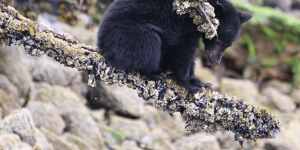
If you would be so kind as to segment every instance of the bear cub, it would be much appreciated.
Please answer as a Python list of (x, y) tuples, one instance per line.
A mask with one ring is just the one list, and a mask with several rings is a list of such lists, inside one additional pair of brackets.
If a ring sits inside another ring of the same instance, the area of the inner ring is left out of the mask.
[[(194, 63), (195, 51), (197, 47), (199, 39), (204, 37), (204, 34), (199, 32), (188, 15), (178, 15), (173, 7), (173, 0), (114, 0), (105, 13), (98, 32), (98, 48), (103, 50), (103, 54), (107, 61), (113, 66), (127, 72), (137, 71), (151, 78), (161, 72), (170, 71), (177, 82), (191, 92), (195, 92), (207, 85), (194, 77)], [(210, 2), (215, 8), (216, 17), (220, 20), (220, 25), (218, 29), (218, 36), (210, 40), (204, 38), (205, 52), (204, 58), (209, 66), (220, 62), (225, 49), (230, 46), (240, 32), (241, 25), (252, 17), (249, 14), (239, 11), (227, 0), (210, 0)]]

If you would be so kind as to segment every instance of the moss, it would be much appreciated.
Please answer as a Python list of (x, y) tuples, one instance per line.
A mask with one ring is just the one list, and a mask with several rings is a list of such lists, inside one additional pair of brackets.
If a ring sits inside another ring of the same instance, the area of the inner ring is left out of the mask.
[(262, 27), (262, 32), (263, 30), (267, 37), (268, 36), (273, 38), (278, 37), (282, 40), (286, 40), (291, 42), (295, 42), (299, 44), (300, 44), (300, 39), (297, 37), (300, 37), (300, 20), (279, 10), (274, 9), (266, 7), (252, 5), (244, 0), (232, 0), (233, 3), (238, 7), (244, 10), (251, 11), (249, 12), (253, 13), (253, 17), (250, 22), (252, 26), (261, 27)]

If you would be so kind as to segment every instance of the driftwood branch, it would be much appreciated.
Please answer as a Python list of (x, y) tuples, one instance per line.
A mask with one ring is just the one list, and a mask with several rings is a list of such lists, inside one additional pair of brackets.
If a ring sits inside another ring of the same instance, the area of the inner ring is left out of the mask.
[(65, 36), (46, 29), (19, 14), (14, 8), (0, 4), (0, 40), (9, 45), (14, 44), (23, 46), (28, 54), (33, 55), (40, 55), (44, 54), (69, 67), (75, 68), (79, 70), (88, 72), (90, 78), (88, 83), (93, 84), (96, 79), (108, 84), (115, 84), (129, 87), (136, 90), (139, 96), (146, 100), (152, 100), (156, 107), (163, 110), (171, 113), (180, 112), (185, 120), (187, 129), (193, 133), (200, 130), (211, 131), (216, 131), (220, 129), (231, 131), (235, 134), (236, 140), (240, 141), (247, 140), (255, 140), (259, 138), (266, 138), (273, 137), (279, 130), (279, 123), (273, 119), (271, 115), (265, 111), (246, 104), (240, 100), (203, 88), (202, 92), (194, 94), (190, 94), (183, 88), (179, 86), (166, 75), (161, 75), (161, 79), (154, 81), (148, 80), (137, 73), (133, 73), (127, 74), (108, 65), (101, 53), (97, 53), (95, 48), (86, 45)]

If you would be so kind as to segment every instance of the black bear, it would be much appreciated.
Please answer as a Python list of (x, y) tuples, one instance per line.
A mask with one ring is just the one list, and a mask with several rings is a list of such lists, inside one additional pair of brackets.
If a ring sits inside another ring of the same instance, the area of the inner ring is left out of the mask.
[[(151, 78), (161, 72), (168, 71), (172, 72), (176, 81), (191, 92), (196, 92), (205, 84), (194, 77), (194, 62), (195, 52), (199, 39), (205, 35), (199, 32), (188, 15), (178, 15), (173, 7), (174, 0), (115, 0), (105, 12), (98, 34), (98, 45), (99, 49), (103, 50), (103, 54), (107, 61), (116, 68), (124, 70), (128, 72), (133, 71), (139, 72)], [(211, 40), (204, 39), (205, 50), (205, 55), (209, 64), (219, 62), (225, 49), (230, 46), (239, 32), (242, 23), (250, 19), (251, 15), (236, 10), (232, 4), (226, 0), (210, 0), (212, 5), (215, 7), (216, 15), (220, 22), (218, 30), (218, 37)]]

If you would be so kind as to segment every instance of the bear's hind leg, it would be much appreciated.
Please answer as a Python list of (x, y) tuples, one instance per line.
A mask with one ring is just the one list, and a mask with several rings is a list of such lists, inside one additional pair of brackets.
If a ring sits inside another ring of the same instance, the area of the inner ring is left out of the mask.
[(127, 71), (127, 72), (136, 71), (150, 77), (153, 74), (158, 73), (160, 65), (161, 45), (161, 39), (158, 33), (154, 30), (150, 28), (146, 25), (134, 24), (127, 23), (125, 24), (120, 24), (116, 25), (112, 28), (101, 33), (102, 35), (99, 44), (101, 49), (103, 49), (104, 55), (108, 62), (117, 68)]

